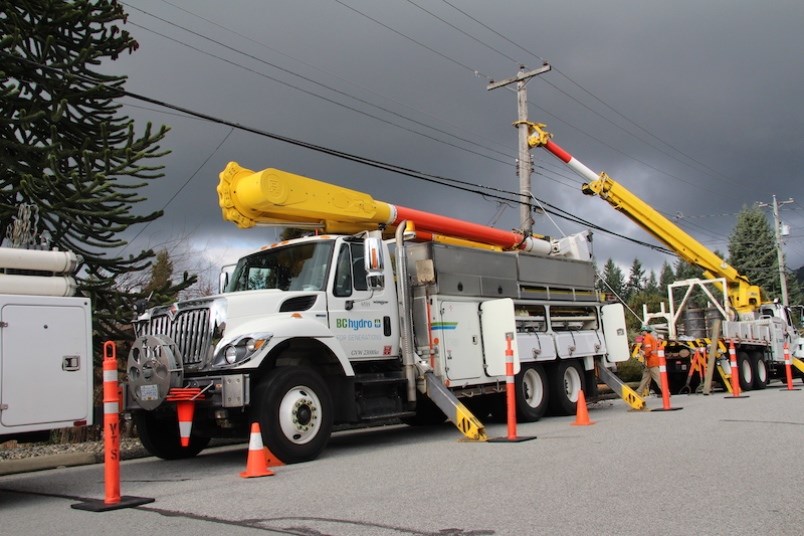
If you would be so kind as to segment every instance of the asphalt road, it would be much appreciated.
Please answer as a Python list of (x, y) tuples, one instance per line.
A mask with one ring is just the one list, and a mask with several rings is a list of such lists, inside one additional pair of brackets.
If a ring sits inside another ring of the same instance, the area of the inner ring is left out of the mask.
[[(103, 465), (72, 467), (0, 477), (0, 528), (4, 534), (49, 535), (153, 535), (178, 533), (227, 536), (285, 534), (310, 536), (577, 535), (582, 534), (657, 535), (800, 535), (804, 530), (804, 513), (801, 499), (804, 477), (798, 456), (804, 441), (804, 391), (779, 391), (776, 385), (742, 399), (727, 399), (723, 394), (674, 396), (670, 404), (683, 410), (667, 412), (632, 412), (621, 400), (603, 401), (590, 405), (591, 426), (572, 426), (575, 417), (554, 417), (517, 427), (518, 436), (536, 436), (536, 440), (514, 443), (464, 443), (454, 427), (416, 428), (401, 426), (336, 434), (322, 457), (314, 462), (274, 468), (275, 476), (245, 480), (238, 475), (246, 466), (247, 450), (242, 446), (214, 448), (191, 460), (167, 462), (150, 457), (121, 463), (121, 495), (154, 498), (152, 504), (100, 513), (73, 509), (72, 505), (104, 498)], [(486, 426), (490, 437), (506, 437), (505, 423)], [(661, 398), (647, 401), (650, 408), (661, 408)]]

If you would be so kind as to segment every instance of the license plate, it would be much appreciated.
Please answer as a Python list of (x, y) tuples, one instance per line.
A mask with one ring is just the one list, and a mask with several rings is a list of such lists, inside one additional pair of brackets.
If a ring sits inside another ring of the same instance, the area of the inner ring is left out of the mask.
[(158, 386), (156, 385), (144, 385), (139, 387), (139, 399), (145, 401), (154, 401), (159, 399)]

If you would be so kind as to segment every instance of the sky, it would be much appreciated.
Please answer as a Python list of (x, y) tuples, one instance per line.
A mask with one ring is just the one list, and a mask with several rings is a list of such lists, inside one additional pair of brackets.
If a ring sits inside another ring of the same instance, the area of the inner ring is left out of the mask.
[[(762, 202), (772, 225), (774, 195), (780, 203), (780, 217), (789, 230), (782, 246), (789, 269), (804, 266), (804, 105), (803, 3), (799, 0), (574, 1), (386, 0), (228, 0), (124, 0), (128, 31), (139, 41), (139, 50), (105, 66), (105, 70), (128, 76), (127, 91), (255, 129), (430, 174), (517, 193), (517, 97), (512, 89), (487, 90), (488, 84), (549, 63), (552, 69), (528, 82), (528, 120), (546, 123), (554, 141), (596, 173), (604, 171), (709, 248), (725, 254), (739, 211)], [(383, 201), (506, 229), (519, 228), (519, 207), (495, 199), (363, 165), (126, 97), (122, 111), (143, 127), (148, 122), (172, 127), (161, 147), (173, 151), (161, 160), (166, 176), (148, 186), (138, 211), (165, 210), (163, 219), (130, 229), (125, 254), (186, 236), (212, 266), (228, 264), (244, 252), (275, 241), (280, 231), (263, 227), (244, 230), (221, 218), (216, 189), (219, 173), (230, 160), (254, 171), (272, 167), (365, 192)], [(531, 192), (545, 207), (553, 206), (602, 228), (593, 232), (595, 257), (600, 267), (610, 258), (627, 271), (635, 258), (654, 271), (677, 258), (638, 243), (660, 244), (601, 199), (581, 194), (582, 179), (543, 149), (534, 149)], [(541, 212), (535, 215), (534, 232), (556, 237), (581, 231), (586, 225)]]

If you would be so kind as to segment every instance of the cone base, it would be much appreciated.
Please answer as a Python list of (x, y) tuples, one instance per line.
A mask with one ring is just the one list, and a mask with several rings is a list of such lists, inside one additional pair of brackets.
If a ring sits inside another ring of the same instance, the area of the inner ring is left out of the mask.
[(267, 467), (276, 467), (283, 466), (286, 464), (280, 460), (272, 453), (268, 447), (263, 447), (265, 455), (266, 463)]
[(516, 436), (512, 438), (508, 437), (499, 437), (487, 439), (487, 442), (492, 443), (509, 443), (522, 442), (536, 439), (536, 436)]
[(240, 473), (241, 478), (253, 478), (269, 476), (273, 476), (274, 472), (266, 469), (265, 471), (258, 470), (254, 471), (245, 471)]
[(81, 503), (71, 505), (71, 508), (81, 510), (95, 512), (102, 512), (134, 507), (155, 502), (156, 499), (131, 496), (122, 496), (118, 502), (108, 504), (101, 500), (87, 500)]

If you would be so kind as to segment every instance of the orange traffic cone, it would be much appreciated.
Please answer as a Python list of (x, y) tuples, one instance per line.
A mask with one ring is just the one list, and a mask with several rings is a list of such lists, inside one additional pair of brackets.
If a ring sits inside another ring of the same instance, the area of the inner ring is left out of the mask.
[(286, 465), (281, 460), (272, 453), (268, 447), (263, 447), (266, 463), (268, 467), (276, 467)]
[(584, 392), (583, 390), (580, 390), (578, 396), (576, 416), (576, 419), (574, 423), (570, 423), (574, 426), (585, 426), (595, 424), (595, 421), (591, 421), (589, 418)]
[(254, 422), (251, 428), (247, 463), (247, 467), (245, 471), (240, 473), (240, 476), (244, 478), (252, 478), (257, 477), (270, 476), (274, 474), (267, 466), (261, 436), (260, 428), (258, 423)]
[(177, 401), (177, 409), (179, 426), (180, 438), (182, 447), (188, 447), (189, 445), (192, 426), (195, 402), (191, 400)]

